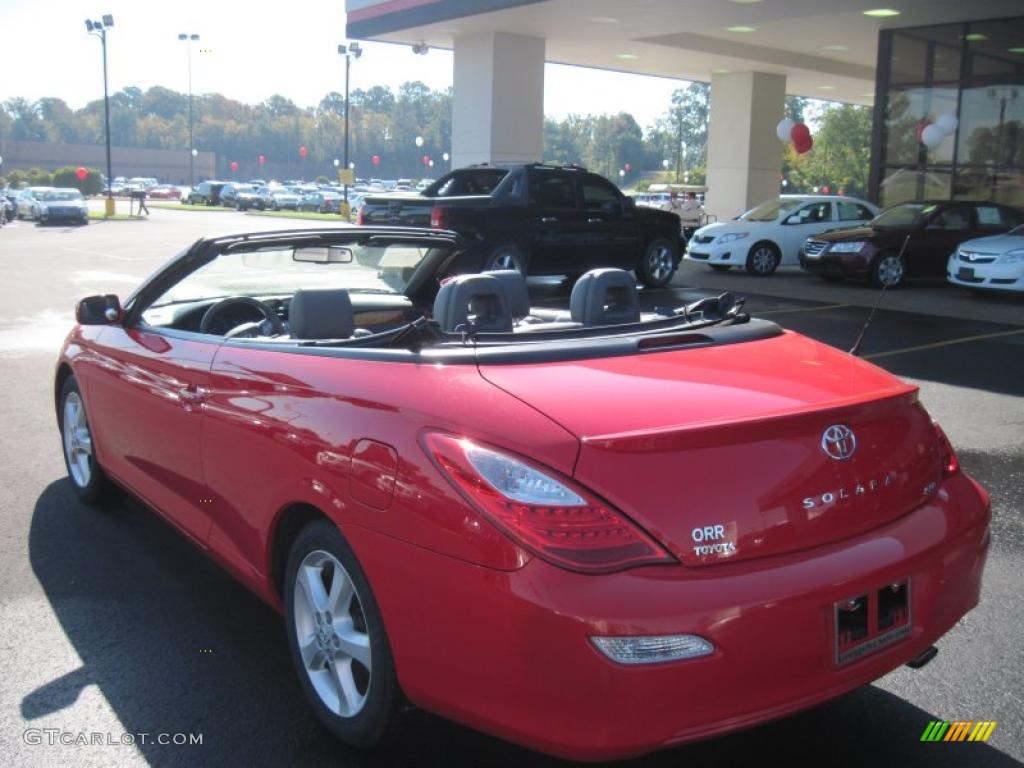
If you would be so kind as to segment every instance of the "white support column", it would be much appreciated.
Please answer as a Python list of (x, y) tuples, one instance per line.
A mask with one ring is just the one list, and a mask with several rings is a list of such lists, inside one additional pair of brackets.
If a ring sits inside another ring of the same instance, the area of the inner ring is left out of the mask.
[(543, 116), (545, 39), (500, 32), (491, 32), (456, 38), (454, 42), (452, 168), (483, 162), (531, 162), (541, 160), (543, 148)]
[(779, 194), (783, 146), (776, 136), (776, 127), (784, 114), (786, 76), (756, 72), (743, 72), (711, 76), (707, 172), (707, 209), (721, 221), (730, 219), (759, 203)]

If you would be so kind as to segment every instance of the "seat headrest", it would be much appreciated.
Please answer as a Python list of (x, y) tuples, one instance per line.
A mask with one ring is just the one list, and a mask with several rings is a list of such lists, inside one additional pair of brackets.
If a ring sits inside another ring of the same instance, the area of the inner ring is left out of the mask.
[(587, 326), (611, 325), (640, 322), (640, 313), (635, 280), (627, 271), (611, 268), (602, 268), (589, 271), (578, 279), (572, 290), (570, 300), (570, 312), (572, 320)]
[(355, 324), (353, 307), (348, 292), (343, 289), (302, 289), (295, 292), (289, 305), (289, 333), (292, 338), (301, 339), (325, 339), (348, 338), (353, 334)]
[(488, 332), (511, 332), (513, 324), (505, 292), (500, 281), (492, 275), (480, 274), (467, 274), (457, 276), (443, 283), (434, 302), (433, 317), (445, 333), (455, 333), (472, 328), (477, 331)]
[(530, 313), (530, 307), (528, 291), (525, 277), (517, 270), (495, 270), (485, 271), (481, 274), (493, 276), (500, 282), (512, 319), (517, 320), (527, 317)]

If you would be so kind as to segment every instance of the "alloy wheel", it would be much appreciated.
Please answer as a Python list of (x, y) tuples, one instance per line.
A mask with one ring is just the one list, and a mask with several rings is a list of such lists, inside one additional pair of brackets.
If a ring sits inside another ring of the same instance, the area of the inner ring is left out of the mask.
[(372, 677), (371, 644), (361, 601), (351, 577), (338, 559), (326, 551), (316, 549), (303, 558), (295, 577), (293, 620), (298, 649), (308, 678), (319, 699), (330, 712), (341, 717), (350, 718), (358, 714), (366, 704)]
[(767, 274), (773, 271), (775, 267), (775, 254), (772, 248), (766, 245), (761, 245), (751, 254), (751, 259), (755, 272), (759, 274)]
[(92, 477), (92, 470), (90, 462), (92, 457), (92, 439), (86, 419), (84, 406), (78, 392), (70, 392), (65, 399), (63, 415), (63, 442), (69, 470), (73, 480), (78, 487), (83, 488), (88, 485)]
[(902, 281), (904, 273), (904, 268), (903, 263), (899, 256), (894, 255), (890, 255), (881, 259), (877, 267), (878, 282), (883, 286), (888, 287), (893, 287), (897, 285)]
[(671, 248), (666, 245), (657, 245), (649, 250), (647, 256), (647, 272), (655, 282), (660, 283), (668, 279), (671, 275), (673, 271), (673, 254)]

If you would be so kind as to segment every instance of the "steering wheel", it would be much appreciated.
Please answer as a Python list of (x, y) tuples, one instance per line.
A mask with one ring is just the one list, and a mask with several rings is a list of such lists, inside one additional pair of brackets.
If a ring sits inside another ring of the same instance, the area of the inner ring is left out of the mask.
[(247, 308), (256, 311), (263, 321), (260, 325), (269, 325), (267, 336), (284, 333), (282, 321), (270, 306), (255, 298), (243, 296), (225, 297), (208, 308), (201, 320), (199, 328), (199, 333), (227, 334), (240, 324), (235, 320), (230, 321), (234, 324), (228, 328), (218, 327), (218, 321), (232, 308)]

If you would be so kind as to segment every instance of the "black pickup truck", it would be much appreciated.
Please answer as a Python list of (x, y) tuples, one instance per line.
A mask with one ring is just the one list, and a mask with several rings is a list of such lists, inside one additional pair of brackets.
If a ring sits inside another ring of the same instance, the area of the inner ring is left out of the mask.
[(418, 194), (400, 193), (366, 197), (359, 212), (359, 224), (425, 227), (457, 231), (468, 245), (469, 268), (482, 270), (515, 268), (525, 274), (577, 276), (592, 268), (604, 266), (632, 269), (646, 286), (661, 287), (669, 283), (681, 259), (679, 217), (672, 213), (640, 207), (605, 178), (579, 167), (531, 164), (504, 166), (477, 165), (451, 171)]

